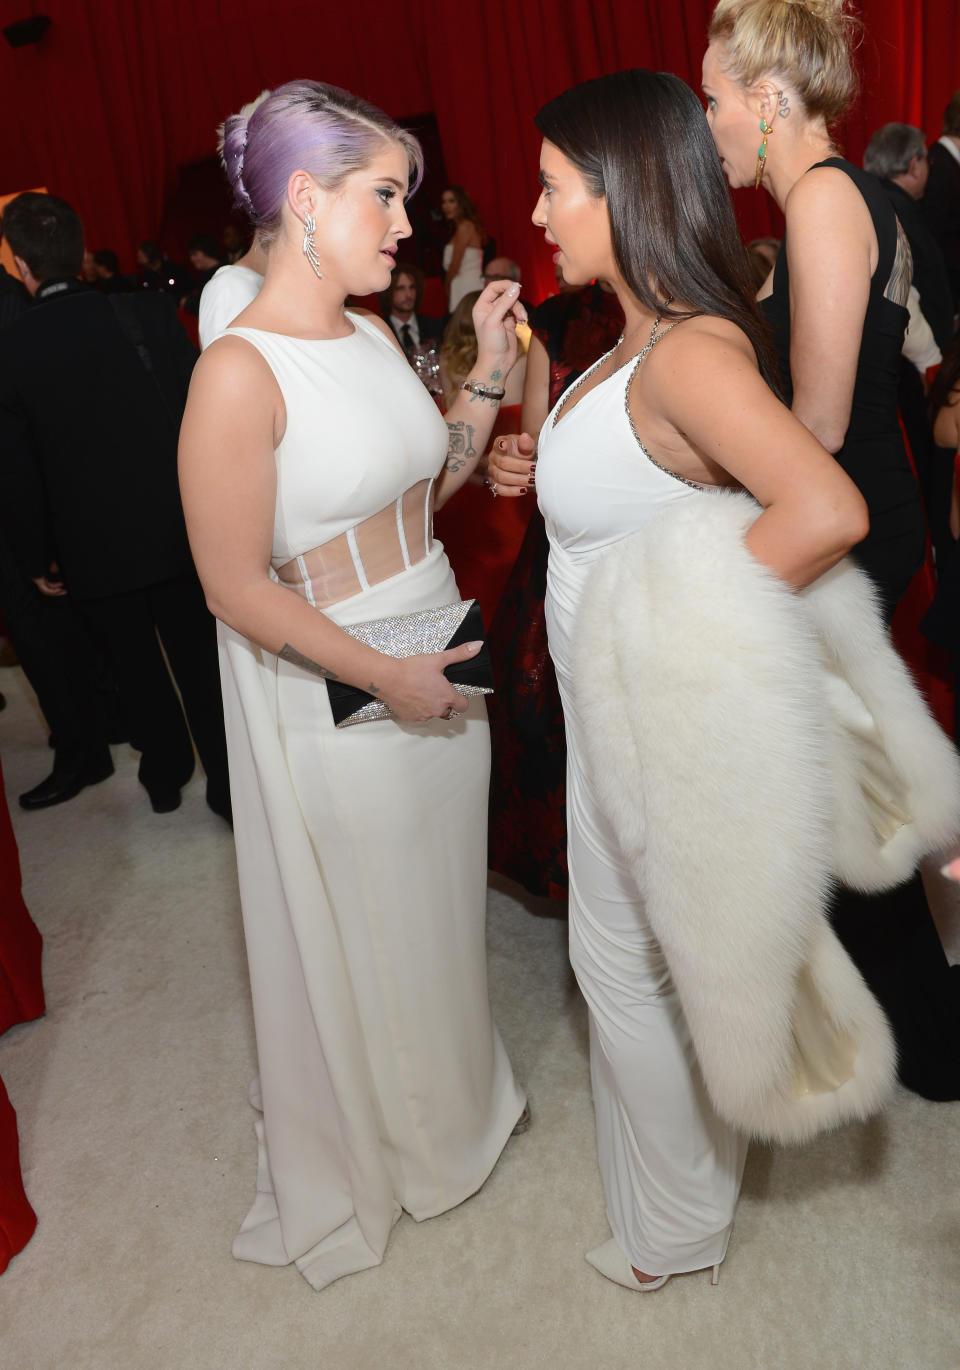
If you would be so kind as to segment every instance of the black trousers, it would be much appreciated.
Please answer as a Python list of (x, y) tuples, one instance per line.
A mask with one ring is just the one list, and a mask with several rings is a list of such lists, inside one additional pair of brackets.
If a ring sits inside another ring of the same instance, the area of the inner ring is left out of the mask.
[[(830, 914), (833, 929), (886, 1013), (897, 1041), (899, 1078), (906, 1087), (932, 1100), (960, 1100), (960, 970), (950, 968), (935, 926), (920, 875), (916, 875), (898, 888), (876, 895), (864, 895), (841, 887), (835, 894)], [(903, 588), (891, 584), (881, 587), (888, 606), (888, 624)]]
[(55, 767), (62, 770), (79, 769), (102, 760), (107, 750), (108, 730), (117, 711), (116, 691), (105, 677), (105, 663), (71, 597), (45, 597), (18, 566), (6, 542), (0, 537), (0, 596), (5, 630), (13, 644), (25, 675), (34, 692), (56, 745)]
[(225, 737), (214, 619), (207, 609), (198, 579), (191, 573), (158, 584), (78, 604), (80, 612), (103, 643), (109, 655), (125, 701), (134, 745), (142, 752), (138, 776), (146, 788), (178, 788), (185, 784), (195, 768), (191, 732), (207, 776), (207, 798), (219, 812), (230, 809)]

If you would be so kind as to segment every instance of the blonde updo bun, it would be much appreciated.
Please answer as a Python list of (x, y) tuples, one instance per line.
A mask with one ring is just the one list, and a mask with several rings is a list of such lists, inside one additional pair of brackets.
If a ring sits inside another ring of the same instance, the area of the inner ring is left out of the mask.
[(860, 35), (860, 21), (849, 12), (847, 0), (718, 0), (709, 29), (709, 39), (725, 44), (725, 67), (736, 82), (749, 90), (767, 75), (781, 80), (798, 97), (809, 117), (821, 116), (830, 125), (852, 105), (857, 93), (858, 83), (851, 55)]

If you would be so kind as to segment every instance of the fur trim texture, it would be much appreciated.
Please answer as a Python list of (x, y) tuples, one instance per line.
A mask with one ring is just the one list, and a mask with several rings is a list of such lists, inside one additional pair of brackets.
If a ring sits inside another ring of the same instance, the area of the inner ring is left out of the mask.
[(921, 856), (960, 832), (960, 766), (887, 638), (866, 576), (848, 560), (798, 595), (753, 559), (743, 542), (758, 505), (741, 493), (713, 492), (686, 499), (607, 553), (592, 572), (577, 623), (575, 677), (591, 782), (630, 863), (680, 996), (708, 1091), (720, 1115), (737, 1128), (773, 1141), (794, 1142), (879, 1108), (893, 1083), (894, 1048), (887, 1020), (829, 927), (823, 909), (835, 878), (869, 891), (889, 888), (909, 877)]

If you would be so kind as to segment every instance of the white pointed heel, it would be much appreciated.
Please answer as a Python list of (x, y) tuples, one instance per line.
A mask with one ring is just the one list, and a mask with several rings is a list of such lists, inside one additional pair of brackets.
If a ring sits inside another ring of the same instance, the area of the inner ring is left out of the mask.
[(528, 1103), (526, 1103), (518, 1120), (511, 1131), (511, 1136), (516, 1136), (521, 1135), (528, 1131), (531, 1125), (532, 1117), (530, 1107)]
[[(608, 1279), (626, 1288), (640, 1292), (652, 1292), (662, 1288), (672, 1276), (668, 1274), (646, 1282), (638, 1280), (629, 1261), (620, 1248), (615, 1239), (611, 1238), (604, 1244), (587, 1253), (585, 1258), (596, 1270)], [(719, 1284), (720, 1263), (715, 1263), (711, 1268), (711, 1285), (715, 1286)]]
[(672, 1276), (664, 1275), (650, 1281), (641, 1282), (635, 1276), (630, 1262), (619, 1247), (615, 1239), (611, 1238), (605, 1243), (586, 1254), (586, 1260), (600, 1273), (610, 1280), (624, 1287), (641, 1292), (652, 1292), (663, 1287)]

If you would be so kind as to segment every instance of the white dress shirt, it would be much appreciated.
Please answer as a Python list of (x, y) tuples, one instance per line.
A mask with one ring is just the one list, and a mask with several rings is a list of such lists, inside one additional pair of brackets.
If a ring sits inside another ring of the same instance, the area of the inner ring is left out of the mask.
[(391, 326), (395, 331), (398, 337), (402, 341), (402, 329), (405, 325), (409, 327), (411, 340), (414, 346), (418, 345), (420, 341), (419, 329), (416, 315), (414, 312), (408, 319), (404, 320), (392, 313), (389, 320)]

